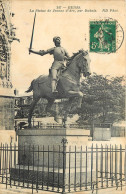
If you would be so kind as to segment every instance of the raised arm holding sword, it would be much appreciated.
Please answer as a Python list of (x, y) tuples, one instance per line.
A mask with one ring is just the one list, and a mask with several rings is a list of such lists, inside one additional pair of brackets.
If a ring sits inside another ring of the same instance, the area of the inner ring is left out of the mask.
[(48, 54), (53, 55), (54, 59), (54, 60), (51, 67), (52, 81), (52, 93), (57, 93), (58, 91), (56, 90), (57, 80), (57, 76), (58, 72), (64, 65), (65, 60), (69, 59), (70, 58), (69, 55), (66, 50), (62, 47), (61, 46), (61, 38), (58, 36), (54, 37), (53, 40), (53, 41), (55, 45), (55, 47), (49, 49), (45, 51), (46, 50), (34, 51), (32, 49), (32, 45), (34, 30), (36, 14), (35, 12), (34, 22), (33, 23), (33, 28), (32, 33), (30, 46), (29, 50), (29, 54), (32, 53), (37, 54), (42, 56)]

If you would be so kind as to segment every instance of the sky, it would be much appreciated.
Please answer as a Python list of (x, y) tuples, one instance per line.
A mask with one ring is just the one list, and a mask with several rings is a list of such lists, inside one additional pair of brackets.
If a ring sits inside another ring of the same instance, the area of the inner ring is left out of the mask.
[[(35, 11), (37, 8), (35, 27), (32, 48), (37, 51), (41, 50), (45, 50), (53, 47), (54, 45), (52, 40), (54, 36), (60, 36), (61, 38), (62, 45), (68, 52), (70, 56), (72, 53), (76, 52), (80, 49), (89, 50), (90, 33), (89, 26), (89, 22), (91, 21), (109, 18), (116, 19), (121, 26), (125, 33), (125, 12), (124, 1), (53, 1), (49, 0), (45, 1), (11, 0), (11, 8), (15, 15), (12, 19), (12, 22), (16, 28), (16, 36), (20, 39), (20, 43), (16, 41), (12, 42), (11, 53), (11, 69), (12, 81), (14, 88), (18, 89), (20, 93), (24, 93), (24, 92), (29, 86), (31, 81), (39, 76), (43, 74), (47, 75), (53, 61), (53, 56), (49, 55), (41, 56), (33, 54), (31, 52), (30, 56), (28, 51), (30, 43), (32, 30)], [(125, 63), (126, 59), (125, 52), (125, 44), (124, 41), (119, 50), (114, 53), (109, 54), (89, 53), (91, 61), (90, 67), (92, 73), (115, 76), (120, 76), (125, 74)], [(68, 10), (68, 6), (75, 6), (72, 12), (65, 12)], [(77, 12), (77, 7), (80, 7), (81, 12)], [(60, 10), (56, 13), (55, 10)], [(64, 9), (64, 12), (59, 11)], [(59, 7), (56, 6), (61, 6), (61, 10)]]

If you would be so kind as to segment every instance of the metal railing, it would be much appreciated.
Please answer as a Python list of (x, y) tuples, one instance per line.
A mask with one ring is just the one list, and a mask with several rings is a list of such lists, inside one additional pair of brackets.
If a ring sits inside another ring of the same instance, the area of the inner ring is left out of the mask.
[(100, 147), (92, 145), (91, 147), (73, 146), (68, 146), (66, 139), (63, 138), (62, 145), (56, 146), (43, 146), (43, 147), (31, 145), (27, 146), (26, 145), (19, 147), (15, 145), (0, 145), (0, 183), (6, 185), (6, 188), (14, 186), (19, 187), (27, 188), (32, 190), (32, 193), (39, 190), (50, 191), (61, 193), (84, 191), (92, 191), (102, 189), (111, 188), (115, 187), (117, 190), (120, 186), (121, 190), (125, 184), (126, 186), (126, 145), (123, 149), (121, 144), (119, 147), (117, 145), (113, 146), (113, 145), (103, 147), (103, 144)]

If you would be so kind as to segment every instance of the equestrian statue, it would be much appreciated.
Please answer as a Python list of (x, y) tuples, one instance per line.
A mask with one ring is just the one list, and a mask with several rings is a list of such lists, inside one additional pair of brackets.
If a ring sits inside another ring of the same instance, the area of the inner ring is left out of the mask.
[[(52, 113), (53, 112), (51, 108), (55, 100), (56, 99), (60, 99), (67, 98), (68, 100), (64, 108), (63, 119), (65, 121), (67, 120), (67, 116), (69, 113), (72, 107), (72, 103), (74, 103), (76, 97), (78, 100), (78, 106), (76, 110), (77, 113), (81, 106), (83, 97), (83, 93), (80, 90), (80, 80), (81, 74), (86, 77), (90, 75), (90, 60), (89, 56), (88, 51), (81, 50), (76, 53), (74, 53), (72, 57), (70, 57), (66, 50), (62, 47), (61, 46), (61, 38), (58, 36), (54, 37), (53, 40), (55, 47), (52, 48), (45, 51), (44, 50), (36, 51), (33, 50), (32, 47), (33, 34), (35, 21), (35, 16), (34, 18), (33, 28), (30, 46), (29, 50), (29, 54), (32, 53), (37, 54), (42, 56), (48, 54), (54, 55), (53, 56), (54, 60), (53, 62), (48, 76), (42, 75), (32, 81), (30, 86), (28, 90), (25, 92), (29, 92), (33, 91), (33, 101), (30, 107), (28, 119), (29, 127), (31, 127), (31, 119), (34, 108), (36, 104), (39, 100), (41, 98), (45, 98), (48, 102), (46, 108), (46, 113), (48, 112)], [(67, 61), (66, 66), (65, 68), (65, 61)]]

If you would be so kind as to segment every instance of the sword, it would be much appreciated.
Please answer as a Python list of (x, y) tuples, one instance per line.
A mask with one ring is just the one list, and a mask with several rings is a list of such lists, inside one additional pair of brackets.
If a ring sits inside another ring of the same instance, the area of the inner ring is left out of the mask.
[[(30, 45), (29, 50), (32, 49), (32, 45), (34, 32), (35, 21), (36, 17), (36, 11), (35, 13), (33, 25), (32, 32)], [(29, 53), (30, 55), (30, 50)]]

